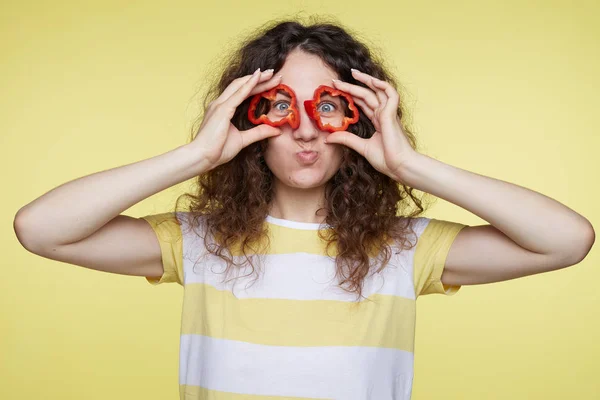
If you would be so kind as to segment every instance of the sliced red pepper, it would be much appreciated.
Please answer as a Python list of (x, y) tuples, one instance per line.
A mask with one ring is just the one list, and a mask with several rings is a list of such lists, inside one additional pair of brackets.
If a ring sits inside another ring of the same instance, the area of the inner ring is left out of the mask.
[[(288, 122), (293, 129), (297, 129), (300, 123), (299, 112), (297, 106), (296, 95), (290, 87), (284, 84), (279, 84), (279, 85), (268, 91), (261, 93), (255, 95), (251, 100), (248, 112), (248, 117), (251, 122), (256, 125), (263, 123), (275, 127), (280, 126)], [(288, 109), (290, 111), (288, 115), (280, 120), (276, 121), (271, 121), (266, 114), (263, 114), (258, 117), (255, 116), (255, 112), (258, 104), (262, 97), (274, 102), (279, 90), (283, 90), (289, 94), (291, 98), (291, 103)]]
[[(359, 113), (357, 107), (356, 107), (352, 98), (349, 94), (329, 86), (321, 85), (314, 91), (313, 99), (304, 101), (304, 106), (307, 113), (311, 119), (315, 120), (319, 129), (332, 133), (332, 132), (346, 130), (350, 124), (358, 123), (359, 117)], [(327, 92), (334, 96), (343, 96), (346, 100), (348, 104), (348, 107), (353, 113), (352, 117), (345, 116), (342, 122), (342, 125), (338, 127), (332, 125), (328, 123), (322, 124), (320, 112), (317, 110), (317, 106), (320, 102), (321, 95)]]

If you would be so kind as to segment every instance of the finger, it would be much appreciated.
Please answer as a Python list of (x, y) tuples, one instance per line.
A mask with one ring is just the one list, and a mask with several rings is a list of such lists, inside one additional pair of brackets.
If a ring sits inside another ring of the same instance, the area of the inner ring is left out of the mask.
[(227, 87), (213, 103), (215, 104), (220, 104), (224, 102), (244, 84), (259, 72), (258, 68), (253, 74), (244, 76), (237, 78), (230, 83)]
[(280, 135), (282, 131), (280, 128), (270, 126), (265, 124), (262, 124), (248, 130), (243, 131), (239, 131), (240, 135), (241, 135), (242, 147), (245, 147), (250, 144), (255, 142), (266, 138)]
[(356, 98), (353, 99), (354, 103), (359, 106), (363, 112), (368, 118), (372, 120), (374, 112), (363, 100)]
[(281, 80), (281, 75), (276, 76), (272, 77), (265, 81), (256, 85), (251, 91), (249, 95), (250, 96), (267, 91), (271, 89), (279, 84)]
[(353, 69), (352, 72), (353, 77), (361, 82), (365, 83), (368, 86), (374, 91), (382, 107), (387, 103), (387, 97), (384, 91), (379, 88), (372, 83), (374, 78), (367, 74), (357, 70)]
[(337, 131), (328, 135), (326, 139), (328, 143), (342, 144), (354, 150), (363, 156), (365, 156), (365, 152), (366, 146), (368, 139), (363, 139), (356, 135), (346, 131)]
[[(359, 106), (363, 112), (372, 122), (377, 130), (381, 129), (380, 128), (377, 120), (374, 119), (375, 114), (375, 110), (380, 106), (377, 99), (369, 89), (354, 85), (338, 80), (333, 80), (334, 86), (339, 83), (339, 89), (345, 91), (353, 96), (354, 103)], [(376, 103), (375, 108), (357, 96), (353, 95), (353, 91), (355, 93), (360, 92), (372, 94), (370, 95), (371, 100)]]
[(347, 93), (351, 94), (353, 97), (363, 99), (370, 109), (374, 110), (378, 108), (380, 104), (378, 99), (374, 92), (366, 88), (346, 82), (338, 80), (333, 81), (334, 87)]
[(271, 78), (274, 71), (270, 70), (261, 72), (258, 70), (251, 75), (243, 76), (232, 81), (228, 87), (224, 90), (218, 98), (214, 101), (215, 105), (224, 103), (229, 98), (241, 87), (249, 81), (250, 79), (258, 74), (259, 78), (259, 82), (261, 82)]
[(253, 88), (255, 87), (259, 80), (259, 73), (253, 76), (225, 101), (222, 104), (227, 106), (228, 110), (233, 110), (241, 104), (243, 100), (247, 98)]
[(397, 91), (387, 82), (374, 78), (373, 84), (383, 90), (388, 98), (388, 100), (383, 110), (383, 114), (387, 117), (392, 117), (397, 115), (397, 111), (399, 103), (399, 95)]
[(363, 101), (359, 99), (355, 98), (357, 99), (354, 99), (355, 104), (359, 106), (367, 116), (374, 126), (377, 132), (381, 129), (378, 118), (376, 118), (375, 111), (369, 108), (367, 104)]

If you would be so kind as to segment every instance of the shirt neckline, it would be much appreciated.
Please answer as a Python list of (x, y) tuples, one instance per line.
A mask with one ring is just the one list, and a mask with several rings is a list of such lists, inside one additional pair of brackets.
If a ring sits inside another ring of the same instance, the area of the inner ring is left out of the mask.
[(325, 223), (321, 224), (317, 223), (313, 223), (301, 222), (278, 218), (276, 218), (270, 215), (267, 215), (266, 220), (268, 222), (275, 225), (286, 227), (294, 229), (312, 230), (327, 229), (332, 227)]

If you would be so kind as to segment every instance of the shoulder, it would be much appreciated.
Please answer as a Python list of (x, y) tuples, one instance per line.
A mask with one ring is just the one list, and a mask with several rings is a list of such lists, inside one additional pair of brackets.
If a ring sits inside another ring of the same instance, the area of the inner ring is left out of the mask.
[(427, 294), (438, 293), (451, 295), (457, 292), (460, 286), (451, 286), (444, 285), (441, 281), (441, 277), (443, 273), (446, 259), (452, 244), (459, 232), (468, 225), (456, 222), (423, 217), (415, 221), (415, 232), (417, 236), (417, 241), (413, 259), (415, 292), (417, 296)]
[(153, 214), (140, 217), (149, 223), (161, 240), (169, 241), (169, 242), (181, 236), (180, 223), (175, 212), (164, 212), (166, 213)]
[(398, 224), (402, 227), (410, 231), (415, 234), (417, 238), (421, 239), (422, 238), (426, 239), (438, 235), (442, 235), (447, 236), (458, 232), (467, 225), (453, 221), (424, 217), (398, 217)]
[(147, 221), (158, 234), (165, 239), (176, 239), (193, 232), (197, 234), (205, 230), (205, 226), (206, 216), (201, 214), (184, 211), (173, 211), (143, 216), (142, 218)]

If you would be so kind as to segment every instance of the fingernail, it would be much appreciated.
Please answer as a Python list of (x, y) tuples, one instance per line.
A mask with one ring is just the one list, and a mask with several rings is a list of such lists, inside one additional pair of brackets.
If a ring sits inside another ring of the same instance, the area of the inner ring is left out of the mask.
[(352, 68), (351, 67), (351, 71), (356, 72), (362, 73), (362, 72), (356, 69)]
[(260, 67), (258, 68), (256, 68), (258, 69), (254, 71), (253, 75), (258, 73), (260, 71)]
[(281, 79), (282, 77), (282, 75), (279, 75), (275, 78), (277, 79)]
[(336, 79), (334, 79), (332, 78), (332, 82), (336, 83), (340, 81)]
[(268, 69), (264, 71), (262, 72), (264, 73), (271, 73), (275, 70), (273, 69)]

